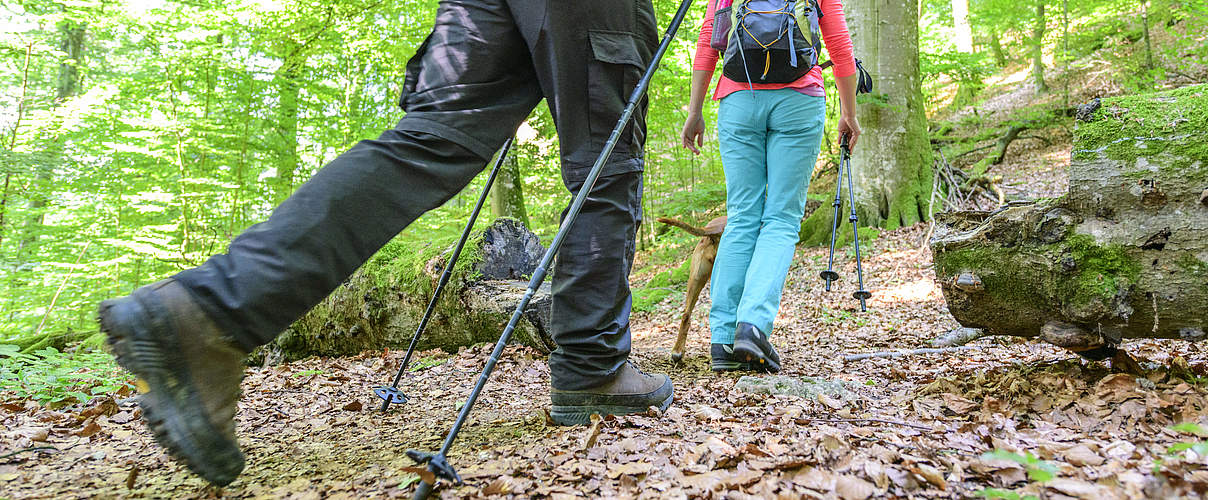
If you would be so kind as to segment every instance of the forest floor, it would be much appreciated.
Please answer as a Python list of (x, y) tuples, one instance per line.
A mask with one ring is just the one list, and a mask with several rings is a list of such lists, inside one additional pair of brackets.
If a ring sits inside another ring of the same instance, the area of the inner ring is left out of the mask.
[[(1199, 496), (1208, 490), (1208, 444), (1187, 450), (1202, 439), (1170, 427), (1185, 422), (1208, 424), (1208, 351), (1181, 341), (1133, 341), (1124, 345), (1150, 371), (1143, 377), (1112, 373), (1104, 363), (1087, 363), (1056, 347), (1021, 339), (984, 338), (961, 351), (845, 362), (844, 355), (926, 347), (929, 340), (958, 326), (946, 310), (925, 241), (926, 224), (885, 233), (865, 247), (865, 280), (874, 294), (865, 313), (851, 297), (856, 267), (847, 249), (836, 257), (844, 282), (826, 294), (816, 273), (825, 265), (826, 248), (799, 248), (773, 337), (782, 355), (785, 376), (822, 380), (819, 397), (753, 394), (738, 389), (742, 374), (714, 374), (708, 370), (707, 291), (696, 308), (687, 356), (681, 365), (667, 358), (677, 329), (682, 293), (633, 318), (633, 358), (646, 371), (668, 373), (675, 383), (676, 401), (665, 414), (608, 418), (593, 426), (559, 427), (547, 422), (549, 371), (543, 356), (521, 347), (508, 348), (449, 457), (466, 482), (437, 489), (442, 497), (841, 498), (899, 497), (966, 498), (996, 487), (1003, 498), (1029, 494), (1044, 498), (1117, 498)], [(223, 490), (211, 487), (163, 454), (139, 419), (132, 398), (101, 398), (88, 405), (51, 410), (30, 401), (9, 400), (0, 405), (0, 498), (149, 497), (377, 498), (409, 497), (417, 480), (404, 449), (437, 450), (491, 347), (478, 345), (453, 355), (428, 351), (401, 385), (412, 400), (381, 414), (371, 389), (388, 381), (404, 354), (396, 351), (248, 369), (238, 420), (238, 435), (248, 457), (244, 475)], [(1020, 142), (1005, 165), (995, 166), (1011, 198), (1056, 196), (1065, 191), (1069, 136), (1046, 147), (1039, 141)]]
[[(1208, 388), (1172, 375), (1170, 366), (1185, 367), (1202, 377), (1208, 370), (1208, 352), (1185, 342), (1137, 341), (1125, 346), (1151, 370), (1145, 378), (1113, 373), (1103, 364), (1086, 363), (1057, 348), (1026, 340), (984, 338), (957, 352), (844, 362), (846, 354), (925, 347), (928, 340), (955, 327), (934, 281), (930, 252), (922, 242), (927, 225), (885, 233), (868, 247), (865, 263), (867, 286), (875, 293), (865, 314), (850, 297), (851, 280), (825, 294), (816, 273), (825, 263), (826, 249), (801, 248), (790, 274), (774, 338), (785, 361), (783, 375), (833, 381), (820, 397), (749, 394), (735, 388), (742, 374), (714, 374), (708, 370), (707, 293), (697, 308), (687, 358), (679, 366), (668, 361), (681, 302), (669, 298), (654, 312), (633, 317), (634, 358), (645, 370), (671, 374), (677, 398), (666, 414), (609, 418), (592, 427), (556, 427), (547, 422), (549, 371), (543, 357), (522, 347), (508, 348), (450, 458), (467, 483), (463, 486), (441, 485), (441, 496), (790, 498), (969, 497), (988, 487), (1051, 498), (1131, 498), (1203, 493), (1208, 486), (1208, 458), (1192, 452), (1167, 453), (1195, 440), (1169, 428), (1178, 422), (1205, 422)], [(152, 441), (132, 400), (102, 398), (87, 406), (49, 410), (29, 402), (8, 401), (0, 412), (6, 431), (0, 439), (0, 452), (49, 446), (0, 459), (0, 498), (153, 497), (374, 498), (408, 496), (416, 482), (404, 449), (436, 450), (490, 349), (481, 345), (452, 355), (429, 351), (403, 384), (412, 401), (381, 414), (369, 389), (388, 380), (403, 354), (396, 351), (248, 369), (237, 429), (248, 458), (245, 473), (226, 489), (213, 489), (168, 458)], [(1060, 153), (1039, 149), (1029, 154), (1042, 172), (1019, 172), (1015, 188), (1037, 197), (1061, 182), (1028, 182), (1023, 179), (1060, 177)], [(854, 262), (840, 254), (841, 275), (855, 277)], [(982, 457), (993, 450), (1019, 453), (1015, 460)]]

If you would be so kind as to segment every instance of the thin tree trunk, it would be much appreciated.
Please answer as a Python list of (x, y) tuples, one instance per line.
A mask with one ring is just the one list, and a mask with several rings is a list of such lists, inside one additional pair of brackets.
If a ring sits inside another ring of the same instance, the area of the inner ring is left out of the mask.
[(958, 51), (964, 53), (973, 53), (973, 41), (968, 9), (968, 0), (951, 0), (956, 36), (955, 43)]
[(519, 163), (517, 156), (520, 152), (515, 147), (502, 166), (492, 190), (490, 198), (492, 218), (507, 217), (518, 220), (527, 227), (531, 227), (526, 211), (523, 194), (523, 186)]
[[(963, 54), (973, 54), (973, 38), (968, 9), (968, 0), (952, 0), (951, 4), (956, 32), (955, 42), (957, 51)], [(957, 94), (953, 101), (954, 106), (962, 106), (971, 102), (979, 89), (979, 82), (962, 79), (959, 83)]]
[[(184, 144), (184, 132), (178, 129), (175, 133), (175, 162), (178, 168), (178, 177), (177, 181), (178, 195), (182, 219), (181, 223), (182, 239), (178, 250), (182, 260), (189, 261), (188, 257), (192, 243), (191, 230), (192, 223), (190, 215), (188, 196), (189, 191), (183, 180), (189, 177), (185, 163)], [(172, 115), (175, 123), (181, 122), (177, 99), (178, 87), (181, 83), (178, 74), (176, 82), (169, 82)]]
[(1001, 68), (1006, 66), (1008, 62), (1007, 59), (1006, 54), (1002, 46), (1000, 38), (1001, 36), (997, 29), (991, 29), (990, 44), (993, 57), (997, 66)]
[(5, 232), (4, 224), (7, 207), (7, 203), (9, 195), (12, 175), (11, 173), (6, 173), (4, 183), (3, 193), (0, 197), (0, 256), (3, 256), (3, 243)]
[[(24, 113), (28, 87), (29, 66), (31, 59), (34, 42), (29, 42), (26, 46), (26, 52), (23, 65), (21, 89), (18, 100), (16, 114), (11, 135), (8, 142), (7, 149), (11, 152), (15, 147), (19, 130)], [(0, 256), (3, 256), (3, 240), (6, 233), (4, 224), (6, 215), (11, 182), (13, 174), (10, 172), (5, 174), (3, 194), (0, 198)]]
[(282, 66), (276, 72), (274, 84), (278, 94), (278, 102), (274, 151), (276, 158), (276, 180), (274, 190), (274, 200), (277, 205), (292, 193), (294, 186), (294, 176), (298, 166), (298, 102), (300, 91), (299, 79), (304, 68), (306, 57), (302, 52), (302, 47), (295, 42), (290, 42), (285, 54)]
[(1141, 4), (1143, 32), (1143, 36), (1145, 43), (1146, 69), (1152, 70), (1154, 67), (1148, 17), (1148, 10), (1149, 2), (1144, 0)]
[[(83, 61), (83, 44), (85, 40), (86, 26), (67, 19), (59, 24), (60, 36), (60, 47), (67, 58), (60, 62), (58, 74), (55, 107), (59, 106), (67, 99), (78, 94), (80, 89), (79, 67)], [(53, 169), (49, 166), (44, 165), (39, 168), (31, 188), (35, 194), (31, 199), (29, 206), (31, 214), (25, 221), (25, 234), (17, 251), (18, 263), (22, 260), (27, 250), (36, 245), (45, 219), (45, 211), (48, 204), (48, 197), (43, 193), (43, 189), (48, 189), (45, 185), (52, 180)], [(61, 149), (60, 138), (56, 138), (52, 147)]]
[(1036, 6), (1036, 13), (1034, 21), (1032, 41), (1032, 72), (1036, 95), (1047, 92), (1048, 88), (1044, 78), (1043, 45), (1043, 40), (1046, 26), (1045, 7), (1045, 0), (1038, 0)]
[(1070, 58), (1069, 55), (1069, 15), (1068, 0), (1062, 0), (1062, 6), (1063, 10), (1062, 17), (1063, 34), (1062, 35), (1063, 53), (1062, 57), (1064, 73), (1064, 81), (1063, 85), (1064, 93), (1064, 108), (1070, 109), (1070, 85), (1071, 77), (1069, 67)]

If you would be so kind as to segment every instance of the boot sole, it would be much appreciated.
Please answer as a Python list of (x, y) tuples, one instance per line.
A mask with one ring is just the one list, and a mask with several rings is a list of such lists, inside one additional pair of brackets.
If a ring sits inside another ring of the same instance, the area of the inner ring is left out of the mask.
[(768, 357), (762, 348), (755, 343), (751, 341), (743, 339), (737, 339), (734, 345), (734, 356), (741, 362), (749, 363), (751, 370), (774, 373), (780, 371), (780, 364)]
[[(244, 469), (244, 458), (236, 443), (224, 438), (200, 411), (200, 399), (195, 388), (185, 380), (173, 375), (172, 370), (182, 370), (185, 365), (173, 338), (169, 336), (154, 336), (143, 323), (151, 315), (138, 313), (144, 312), (142, 305), (133, 297), (103, 301), (99, 306), (98, 321), (118, 364), (135, 375), (147, 385), (150, 391), (139, 396), (138, 401), (143, 411), (143, 418), (159, 444), (197, 475), (218, 486), (224, 486), (232, 482)], [(186, 401), (196, 403), (190, 407), (182, 408), (176, 401)]]
[[(586, 425), (590, 420), (591, 414), (608, 415), (614, 415), (618, 416), (646, 412), (650, 406), (641, 407), (614, 405), (570, 406), (553, 405), (551, 409), (551, 418), (558, 424), (563, 426)], [(660, 412), (665, 412), (675, 398), (673, 392), (663, 402), (658, 405)]]
[(713, 360), (711, 363), (711, 370), (715, 372), (734, 371), (748, 371), (752, 370), (751, 364), (732, 360), (724, 361)]

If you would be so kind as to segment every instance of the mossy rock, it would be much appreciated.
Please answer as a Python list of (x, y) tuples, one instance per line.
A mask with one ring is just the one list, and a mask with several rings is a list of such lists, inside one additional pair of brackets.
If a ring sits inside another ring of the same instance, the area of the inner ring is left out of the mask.
[[(380, 349), (406, 349), (417, 328), (449, 259), (455, 238), (420, 242), (396, 239), (385, 246), (341, 286), (284, 332), (271, 344), (253, 353), (252, 362), (273, 362), (315, 356), (340, 356)], [(435, 307), (419, 344), (420, 349), (440, 348), (453, 353), (462, 346), (495, 341), (508, 321), (528, 284), (527, 277), (538, 263), (527, 258), (531, 254), (544, 252), (534, 235), (513, 219), (500, 218), (485, 230), (473, 234), (466, 244)], [(513, 337), (513, 341), (548, 353), (554, 346), (546, 327), (549, 316), (549, 288), (546, 284), (532, 299)], [(509, 262), (484, 262), (484, 248), (491, 255), (505, 257)], [(510, 279), (490, 279), (482, 274), (483, 269)]]

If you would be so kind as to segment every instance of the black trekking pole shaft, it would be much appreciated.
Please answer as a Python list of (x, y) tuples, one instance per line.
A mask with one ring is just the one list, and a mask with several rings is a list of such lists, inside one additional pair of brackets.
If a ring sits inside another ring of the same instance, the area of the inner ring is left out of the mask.
[[(499, 171), (507, 156), (514, 141), (514, 136), (505, 142), (487, 179), (475, 206), (472, 211), (464, 230), (444, 269), (431, 299), (414, 334), (404, 358), (391, 384), (391, 389), (397, 387), (411, 360), (420, 339), (434, 311), (436, 305), (453, 272), (456, 263), (471, 233), (477, 218), (487, 198)], [(391, 403), (391, 398), (384, 398), (381, 411), (386, 411)]]
[[(429, 461), (429, 470), (435, 472), (436, 465), (442, 465), (446, 456), (479, 396), (531, 298), (544, 280), (545, 274), (566, 236), (573, 225), (629, 120), (648, 87), (652, 77), (693, 0), (683, 0), (643, 76), (633, 91), (617, 123), (574, 199), (559, 229), (530, 280), (529, 286), (496, 344), (475, 386), (449, 432), (439, 453)], [(424, 500), (429, 496), (434, 485), (421, 481), (416, 490), (413, 500)], [(442, 464), (434, 464), (438, 459)]]
[[(840, 164), (837, 169), (836, 190), (835, 198), (833, 204), (833, 210), (832, 231), (830, 241), (830, 248), (828, 256), (828, 266), (826, 271), (820, 274), (825, 282), (825, 290), (830, 292), (832, 283), (839, 276), (833, 270), (833, 262), (836, 236), (839, 226), (838, 218), (841, 212), (841, 198), (843, 175), (843, 170), (842, 166), (845, 153), (841, 153)], [(840, 151), (845, 151), (846, 143), (846, 136), (842, 140), (843, 145)]]
[(853, 235), (853, 242), (857, 266), (858, 284), (858, 289), (854, 296), (859, 299), (862, 312), (866, 311), (866, 300), (870, 295), (864, 288), (862, 274), (862, 269), (858, 230), (858, 217), (855, 206), (854, 185), (852, 177), (850, 162), (850, 152), (845, 152), (845, 160), (847, 175), (850, 211), (850, 215), (849, 219), (852, 223)]

